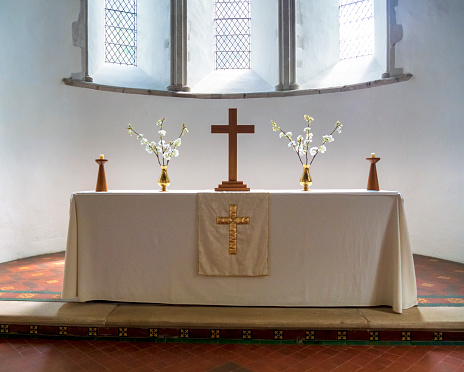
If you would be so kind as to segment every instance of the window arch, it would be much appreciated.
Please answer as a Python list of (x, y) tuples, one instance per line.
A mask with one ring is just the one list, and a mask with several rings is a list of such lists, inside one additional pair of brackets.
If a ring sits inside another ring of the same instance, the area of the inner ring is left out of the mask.
[[(191, 84), (194, 91), (214, 72), (214, 1), (189, 0), (187, 9), (187, 0), (137, 0), (137, 24), (136, 28), (137, 60), (131, 66), (109, 69), (104, 66), (104, 39), (97, 36), (105, 31), (101, 23), (105, 0), (81, 0), (81, 9), (78, 21), (73, 23), (73, 44), (82, 48), (82, 72), (72, 74), (72, 78), (89, 82), (93, 79), (98, 84), (159, 90), (189, 91), (187, 84)], [(237, 92), (254, 92), (275, 90), (319, 89), (323, 86), (341, 85), (330, 79), (333, 71), (339, 75), (356, 76), (354, 64), (344, 66), (340, 63), (339, 24), (340, 0), (243, 0), (249, 3), (252, 14), (257, 14), (251, 20), (251, 54), (250, 73), (244, 77), (253, 82), (249, 91), (238, 86)], [(360, 0), (372, 2), (375, 21), (374, 55), (371, 61), (378, 65), (371, 80), (378, 80), (383, 69), (382, 78), (402, 75), (402, 69), (395, 67), (395, 44), (403, 38), (401, 25), (396, 24), (395, 10), (398, 0)], [(217, 84), (210, 91), (221, 94), (223, 87)], [(229, 79), (224, 86), (229, 89), (235, 82)], [(342, 0), (344, 5), (351, 0)], [(260, 84), (265, 89), (255, 88)]]

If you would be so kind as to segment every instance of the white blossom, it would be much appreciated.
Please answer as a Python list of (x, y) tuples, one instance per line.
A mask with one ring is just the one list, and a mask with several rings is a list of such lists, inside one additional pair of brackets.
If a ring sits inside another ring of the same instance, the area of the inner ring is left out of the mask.
[(160, 165), (168, 165), (169, 160), (173, 157), (179, 156), (179, 151), (175, 148), (181, 145), (181, 136), (189, 131), (183, 122), (182, 129), (181, 133), (177, 139), (168, 143), (162, 138), (166, 136), (166, 132), (163, 128), (163, 124), (165, 120), (165, 116), (163, 118), (157, 121), (155, 125), (159, 126), (158, 135), (160, 136), (160, 140), (157, 142), (154, 141), (150, 142), (145, 138), (143, 134), (136, 132), (133, 128), (131, 124), (128, 124), (127, 130), (129, 135), (136, 134), (138, 140), (140, 140), (140, 143), (145, 146), (145, 151), (150, 154), (154, 153), (155, 154)]
[[(325, 144), (335, 141), (332, 135), (336, 132), (341, 133), (341, 128), (342, 126), (338, 120), (336, 125), (332, 132), (328, 135), (324, 135), (322, 143), (319, 147), (315, 147), (309, 148), (310, 143), (313, 142), (313, 132), (312, 134), (310, 126), (314, 118), (304, 114), (304, 118), (307, 122), (307, 125), (304, 129), (304, 135), (297, 135), (296, 140), (292, 140), (292, 132), (285, 132), (273, 121), (271, 121), (272, 126), (274, 131), (280, 130), (279, 137), (281, 138), (285, 137), (289, 140), (288, 147), (293, 149), (297, 154), (301, 163), (310, 164), (314, 161), (315, 156), (319, 153), (323, 153), (326, 152), (326, 148)], [(310, 153), (313, 158), (308, 160), (308, 153)], [(301, 156), (305, 156), (304, 158)]]
[(307, 115), (304, 115), (304, 119), (308, 122), (310, 122), (314, 121), (314, 118), (311, 117)]

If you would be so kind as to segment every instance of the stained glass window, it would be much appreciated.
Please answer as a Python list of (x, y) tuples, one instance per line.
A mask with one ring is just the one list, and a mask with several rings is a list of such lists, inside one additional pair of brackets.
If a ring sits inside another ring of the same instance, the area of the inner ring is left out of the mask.
[(105, 0), (105, 62), (108, 63), (135, 66), (137, 65), (136, 40), (136, 25), (137, 17), (136, 0)]
[(374, 27), (373, 4), (373, 0), (340, 0), (339, 11), (340, 33), (340, 60), (371, 55), (374, 53)]
[(215, 52), (216, 60), (216, 69), (222, 69), (226, 70), (233, 69), (251, 69), (251, 0), (215, 0), (215, 36), (216, 48)]

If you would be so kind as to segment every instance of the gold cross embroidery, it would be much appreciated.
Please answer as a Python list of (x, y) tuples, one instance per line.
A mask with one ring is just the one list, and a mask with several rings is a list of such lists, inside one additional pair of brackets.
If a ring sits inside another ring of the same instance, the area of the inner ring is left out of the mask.
[(233, 204), (229, 204), (229, 217), (216, 217), (216, 224), (229, 224), (229, 255), (237, 255), (237, 225), (242, 225), (250, 223), (250, 217), (237, 217), (237, 205)]

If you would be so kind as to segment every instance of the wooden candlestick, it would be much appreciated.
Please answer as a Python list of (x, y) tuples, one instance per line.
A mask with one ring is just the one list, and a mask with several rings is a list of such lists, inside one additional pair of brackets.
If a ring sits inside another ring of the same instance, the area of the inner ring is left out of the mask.
[(97, 179), (96, 188), (96, 192), (104, 192), (108, 191), (107, 186), (105, 173), (104, 164), (109, 160), (105, 159), (95, 159), (96, 163), (100, 164), (99, 165), (98, 175)]
[(381, 159), (379, 158), (373, 157), (375, 158), (370, 157), (372, 158), (366, 158), (370, 163), (370, 167), (367, 185), (367, 190), (370, 190), (379, 191), (379, 185), (376, 168), (376, 163)]

